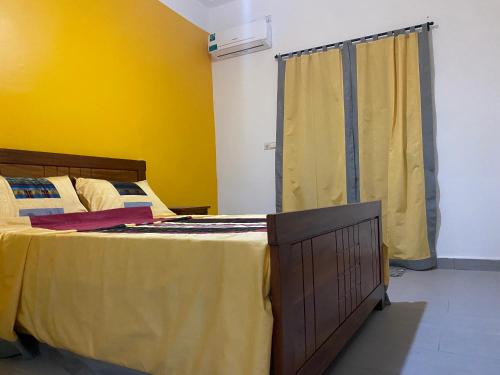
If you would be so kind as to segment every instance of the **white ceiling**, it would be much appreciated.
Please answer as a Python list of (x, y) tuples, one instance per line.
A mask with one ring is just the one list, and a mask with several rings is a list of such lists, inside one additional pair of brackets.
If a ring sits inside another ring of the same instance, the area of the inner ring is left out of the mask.
[(159, 0), (173, 10), (201, 28), (208, 31), (209, 19), (209, 13), (207, 7), (203, 5), (199, 1), (195, 0)]
[(159, 0), (164, 4), (190, 21), (205, 30), (210, 32), (209, 27), (210, 14), (216, 7), (238, 0)]
[(231, 2), (236, 0), (198, 0), (201, 4), (207, 7), (215, 7)]

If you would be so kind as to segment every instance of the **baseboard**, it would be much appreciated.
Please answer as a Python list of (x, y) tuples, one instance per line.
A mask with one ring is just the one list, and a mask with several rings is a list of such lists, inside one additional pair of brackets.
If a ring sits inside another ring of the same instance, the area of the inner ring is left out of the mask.
[(495, 271), (500, 272), (500, 260), (478, 259), (472, 259), (450, 258), (437, 258), (437, 268), (442, 269), (466, 270), (487, 271)]

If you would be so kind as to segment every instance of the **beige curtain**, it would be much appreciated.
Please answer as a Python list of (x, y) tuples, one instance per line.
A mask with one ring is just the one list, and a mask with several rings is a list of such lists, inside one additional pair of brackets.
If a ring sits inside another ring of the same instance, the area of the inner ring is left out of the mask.
[(344, 116), (343, 75), (341, 54), (338, 48), (324, 52), (292, 58), (287, 61), (284, 86), (283, 147), (283, 188), (282, 203), (283, 211), (289, 211), (322, 207), (347, 203), (346, 190), (346, 170)]
[(410, 33), (356, 45), (357, 70), (359, 153), (360, 201), (382, 200), (384, 237), (390, 259), (419, 260), (429, 258), (430, 252), (427, 234), (427, 224), (425, 198), (424, 160), (422, 142), (421, 96), (419, 66), (419, 49), (417, 33)]
[(428, 269), (437, 265), (435, 248), (437, 208), (434, 152), (433, 107), (431, 83), (431, 62), (428, 30), (424, 28), (418, 32), (397, 31), (377, 40), (343, 43), (342, 47), (279, 61), (276, 179), (277, 209), (287, 211), (337, 205), (349, 202), (382, 200), (384, 250), (395, 264), (415, 269)]

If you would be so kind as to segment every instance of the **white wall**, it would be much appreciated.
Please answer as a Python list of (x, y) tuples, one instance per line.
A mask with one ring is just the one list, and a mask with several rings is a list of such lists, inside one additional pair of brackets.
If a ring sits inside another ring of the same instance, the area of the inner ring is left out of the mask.
[(432, 20), (439, 26), (433, 32), (435, 71), (435, 89), (437, 120), (438, 178), (440, 193), (441, 226), (438, 241), (438, 256), (500, 259), (500, 208), (500, 45), (500, 29), (498, 22), (500, 4), (499, 0), (422, 0), (415, 2), (396, 0), (357, 0), (345, 1), (323, 0), (240, 0), (211, 10), (209, 29), (218, 30), (270, 14), (273, 18), (274, 47), (272, 51), (266, 51), (213, 64), (213, 74), (217, 140), (217, 159), (220, 213), (273, 212), (275, 207), (274, 170), (274, 152), (263, 150), (263, 143), (275, 139), (277, 67), (273, 57), (276, 52), (285, 52), (385, 31)]
[(208, 8), (203, 5), (195, 0), (158, 0), (173, 10), (187, 19), (194, 24), (207, 31), (209, 27), (209, 13)]

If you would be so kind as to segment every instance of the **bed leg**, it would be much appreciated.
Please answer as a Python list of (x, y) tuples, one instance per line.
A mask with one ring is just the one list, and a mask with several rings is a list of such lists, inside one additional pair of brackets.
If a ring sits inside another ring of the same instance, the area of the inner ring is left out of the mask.
[(385, 303), (385, 298), (382, 298), (377, 304), (375, 308), (376, 310), (381, 311), (384, 309), (386, 304)]
[(384, 292), (384, 296), (380, 299), (375, 308), (376, 310), (381, 311), (387, 306), (391, 305), (390, 299), (389, 298), (386, 292)]

